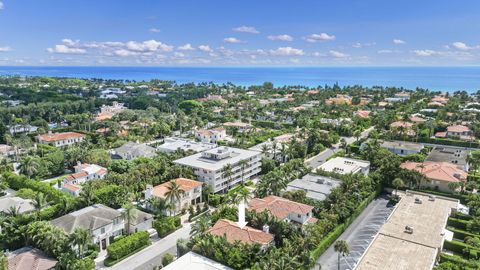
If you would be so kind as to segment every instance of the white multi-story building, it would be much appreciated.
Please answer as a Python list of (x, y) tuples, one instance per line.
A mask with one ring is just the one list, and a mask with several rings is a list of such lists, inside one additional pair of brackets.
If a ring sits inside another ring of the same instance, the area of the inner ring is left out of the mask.
[(69, 193), (74, 196), (79, 196), (81, 189), (80, 185), (84, 183), (93, 179), (103, 179), (107, 173), (107, 169), (101, 166), (95, 164), (91, 164), (83, 163), (85, 164), (78, 163), (78, 165), (74, 167), (75, 172), (65, 177), (62, 182), (62, 191)]
[(370, 167), (370, 162), (368, 161), (353, 159), (341, 157), (336, 157), (329, 160), (317, 168), (325, 171), (330, 172), (341, 174), (352, 174), (361, 173), (365, 175), (368, 175)]
[(121, 212), (106, 206), (99, 204), (95, 204), (60, 217), (51, 221), (52, 224), (57, 227), (64, 230), (68, 235), (72, 234), (75, 230), (77, 228), (88, 230), (91, 234), (93, 243), (99, 244), (101, 250), (105, 250), (110, 243), (110, 238), (120, 236), (125, 227), (125, 223), (121, 216)]
[[(206, 151), (182, 158), (174, 161), (175, 164), (181, 165), (192, 169), (198, 180), (213, 186), (214, 192), (226, 191), (231, 187), (256, 175), (261, 171), (261, 152), (228, 147), (218, 147)], [(229, 164), (231, 167), (231, 175), (226, 175), (225, 170)]]
[(58, 147), (66, 146), (81, 142), (87, 137), (83, 134), (75, 132), (53, 133), (49, 132), (48, 134), (38, 135), (37, 137), (37, 141), (41, 144), (49, 144), (53, 146)]
[(158, 151), (168, 153), (174, 152), (179, 150), (188, 151), (200, 152), (217, 147), (217, 145), (212, 143), (191, 141), (187, 139), (174, 137), (168, 137), (164, 139), (164, 143), (157, 147)]
[(207, 130), (203, 129), (199, 129), (194, 131), (195, 133), (195, 138), (200, 141), (206, 143), (216, 143), (220, 141), (225, 140), (227, 137), (226, 131), (224, 128), (220, 127), (219, 128), (215, 128)]

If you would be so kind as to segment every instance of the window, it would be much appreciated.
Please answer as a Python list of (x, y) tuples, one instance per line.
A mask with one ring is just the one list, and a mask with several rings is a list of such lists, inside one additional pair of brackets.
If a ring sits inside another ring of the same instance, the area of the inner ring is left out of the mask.
[(297, 218), (301, 218), (301, 215), (300, 214), (296, 215), (299, 217)]
[(105, 228), (101, 228), (101, 234), (104, 234), (105, 232)]

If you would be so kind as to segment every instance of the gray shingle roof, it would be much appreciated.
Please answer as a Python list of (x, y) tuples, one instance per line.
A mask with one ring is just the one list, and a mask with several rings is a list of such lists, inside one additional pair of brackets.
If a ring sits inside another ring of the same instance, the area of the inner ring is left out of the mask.
[(80, 228), (88, 230), (94, 230), (109, 224), (113, 222), (114, 219), (120, 217), (121, 213), (116, 210), (100, 204), (96, 204), (91, 206), (81, 209), (58, 218), (51, 221), (52, 224), (64, 230), (68, 234), (72, 233), (76, 228)]

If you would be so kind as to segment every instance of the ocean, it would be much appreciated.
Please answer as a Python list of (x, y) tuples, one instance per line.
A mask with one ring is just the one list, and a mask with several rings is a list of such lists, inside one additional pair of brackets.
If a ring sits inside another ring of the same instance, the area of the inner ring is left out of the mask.
[(444, 67), (83, 67), (36, 67), (2, 66), (0, 70), (0, 75), (16, 75), (62, 77), (117, 79), (144, 81), (153, 79), (172, 80), (178, 83), (185, 83), (192, 82), (196, 83), (205, 82), (225, 83), (230, 82), (242, 86), (257, 85), (267, 81), (272, 82), (275, 86), (294, 85), (300, 85), (312, 87), (337, 84), (341, 86), (350, 85), (375, 86), (392, 86), (413, 89), (417, 87), (438, 91), (446, 91), (450, 92), (464, 90), (471, 93), (480, 90), (480, 66)]

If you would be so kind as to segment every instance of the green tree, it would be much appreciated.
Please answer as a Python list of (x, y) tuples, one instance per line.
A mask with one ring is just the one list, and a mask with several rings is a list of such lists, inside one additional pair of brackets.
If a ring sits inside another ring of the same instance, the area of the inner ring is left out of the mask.
[(72, 244), (72, 248), (76, 249), (78, 253), (78, 258), (83, 258), (85, 250), (88, 246), (88, 245), (92, 243), (92, 237), (89, 231), (81, 228), (76, 228), (72, 234), (70, 236), (70, 243)]
[(392, 182), (392, 184), (395, 188), (395, 195), (397, 195), (397, 193), (398, 189), (404, 186), (405, 185), (402, 179), (400, 178), (395, 178)]
[(191, 235), (204, 235), (207, 230), (209, 229), (211, 225), (211, 221), (209, 216), (205, 215), (204, 215), (200, 217), (199, 217), (192, 226)]
[(343, 257), (349, 254), (350, 253), (349, 248), (349, 246), (347, 242), (343, 240), (337, 240), (334, 245), (334, 249), (338, 254), (338, 270), (340, 270), (340, 261), (341, 257)]
[(40, 213), (42, 209), (46, 207), (48, 203), (46, 197), (43, 193), (39, 192), (38, 192), (32, 202), (33, 207), (34, 206), (36, 213), (37, 221), (40, 217)]
[(228, 187), (230, 187), (232, 180), (233, 172), (233, 168), (231, 164), (226, 164), (222, 169), (222, 178), (224, 178), (228, 179)]
[(171, 263), (172, 261), (173, 263), (174, 258), (172, 254), (168, 253), (167, 253), (163, 256), (162, 260), (162, 264), (163, 266), (164, 267)]
[(26, 176), (31, 177), (34, 175), (38, 172), (40, 166), (40, 162), (35, 158), (31, 156), (28, 156), (21, 160), (19, 167), (20, 172), (23, 174), (28, 175)]
[(175, 216), (175, 212), (180, 206), (180, 200), (182, 196), (185, 192), (176, 182), (177, 181), (173, 180), (167, 188), (167, 192), (165, 193), (166, 199), (170, 201), (171, 203), (176, 205), (175, 210), (174, 208), (173, 213)]
[(126, 234), (130, 234), (130, 226), (133, 220), (137, 218), (138, 214), (138, 211), (132, 203), (128, 203), (123, 206), (124, 211), (122, 213), (122, 217), (125, 223), (125, 228)]

